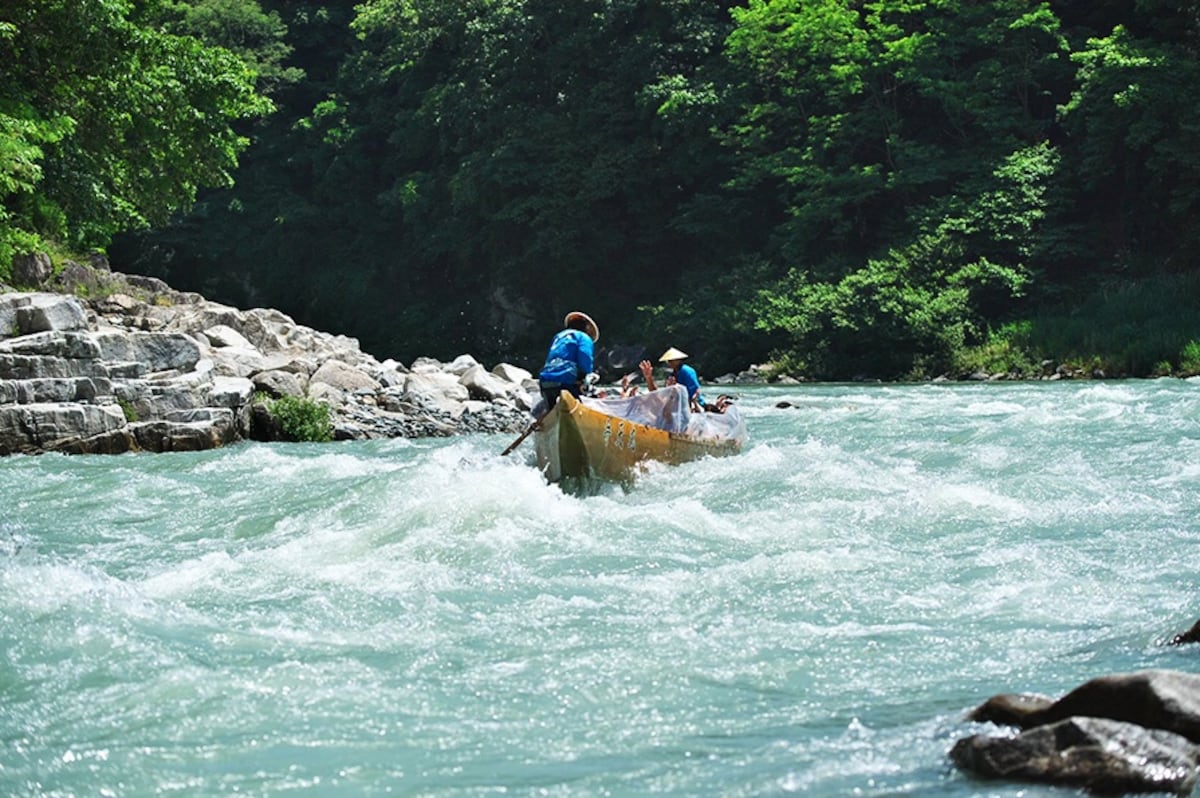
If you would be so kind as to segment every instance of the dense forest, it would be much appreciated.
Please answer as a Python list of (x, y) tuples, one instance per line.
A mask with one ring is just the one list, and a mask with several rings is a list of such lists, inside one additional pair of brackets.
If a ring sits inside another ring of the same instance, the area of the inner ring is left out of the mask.
[(535, 366), (566, 311), (581, 308), (600, 321), (606, 345), (679, 346), (710, 376), (762, 361), (799, 377), (911, 379), (985, 371), (1033, 374), (1049, 359), (1115, 375), (1200, 373), (1200, 7), (1190, 0), (287, 0), (7, 0), (0, 7), (0, 282), (15, 255), (41, 248), (61, 254), (106, 250), (115, 268), (150, 275), (238, 306), (275, 306), (314, 327), (355, 336), (379, 357), (474, 355)]

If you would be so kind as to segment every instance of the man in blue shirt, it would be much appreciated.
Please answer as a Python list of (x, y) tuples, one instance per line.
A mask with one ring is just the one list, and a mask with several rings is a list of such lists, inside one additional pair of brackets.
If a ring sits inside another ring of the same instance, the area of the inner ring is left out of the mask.
[[(700, 384), (698, 376), (694, 368), (683, 362), (689, 355), (671, 346), (658, 360), (665, 362), (671, 371), (670, 378), (687, 389), (690, 407), (695, 413), (705, 409), (705, 403), (700, 393)], [(653, 376), (652, 364), (647, 360), (640, 362), (640, 368), (646, 381), (648, 389), (652, 391), (657, 389)]]
[(594, 370), (594, 344), (599, 338), (599, 326), (587, 315), (577, 310), (567, 314), (564, 320), (564, 329), (552, 339), (545, 363), (539, 375), (539, 387), (545, 403), (545, 413), (554, 408), (562, 390), (567, 390), (577, 397), (581, 395), (583, 379)]

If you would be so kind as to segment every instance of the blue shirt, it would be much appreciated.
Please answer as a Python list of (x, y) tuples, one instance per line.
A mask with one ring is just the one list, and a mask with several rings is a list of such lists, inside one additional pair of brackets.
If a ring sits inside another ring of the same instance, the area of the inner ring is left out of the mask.
[(566, 385), (571, 385), (581, 381), (587, 374), (593, 371), (594, 345), (592, 338), (584, 332), (568, 328), (557, 334), (552, 341), (545, 363), (539, 375), (539, 380)]
[(678, 384), (682, 385), (687, 389), (689, 400), (695, 399), (700, 405), (704, 405), (703, 399), (699, 396), (700, 384), (695, 368), (683, 363), (675, 373), (676, 380)]

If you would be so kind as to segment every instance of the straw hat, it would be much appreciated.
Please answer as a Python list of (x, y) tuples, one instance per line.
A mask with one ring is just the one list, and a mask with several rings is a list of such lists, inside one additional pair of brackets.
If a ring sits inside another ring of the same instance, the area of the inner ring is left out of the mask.
[(588, 333), (595, 343), (601, 335), (598, 326), (591, 317), (584, 313), (579, 311), (572, 311), (566, 315), (564, 322), (564, 326), (570, 326), (572, 321), (582, 319), (586, 324), (588, 329)]
[(670, 347), (659, 359), (660, 362), (669, 362), (675, 360), (687, 359), (688, 355), (676, 348)]

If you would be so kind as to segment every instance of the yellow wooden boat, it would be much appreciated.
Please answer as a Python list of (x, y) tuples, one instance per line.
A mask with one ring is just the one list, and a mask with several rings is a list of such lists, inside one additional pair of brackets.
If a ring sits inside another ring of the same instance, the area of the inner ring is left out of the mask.
[(677, 464), (710, 456), (726, 456), (740, 452), (747, 436), (740, 414), (733, 405), (723, 414), (688, 412), (686, 390), (681, 386), (669, 386), (658, 391), (627, 399), (577, 399), (565, 390), (553, 409), (542, 421), (535, 435), (535, 446), (538, 466), (551, 483), (567, 478), (584, 478), (623, 482), (631, 481), (641, 464), (648, 460)]

